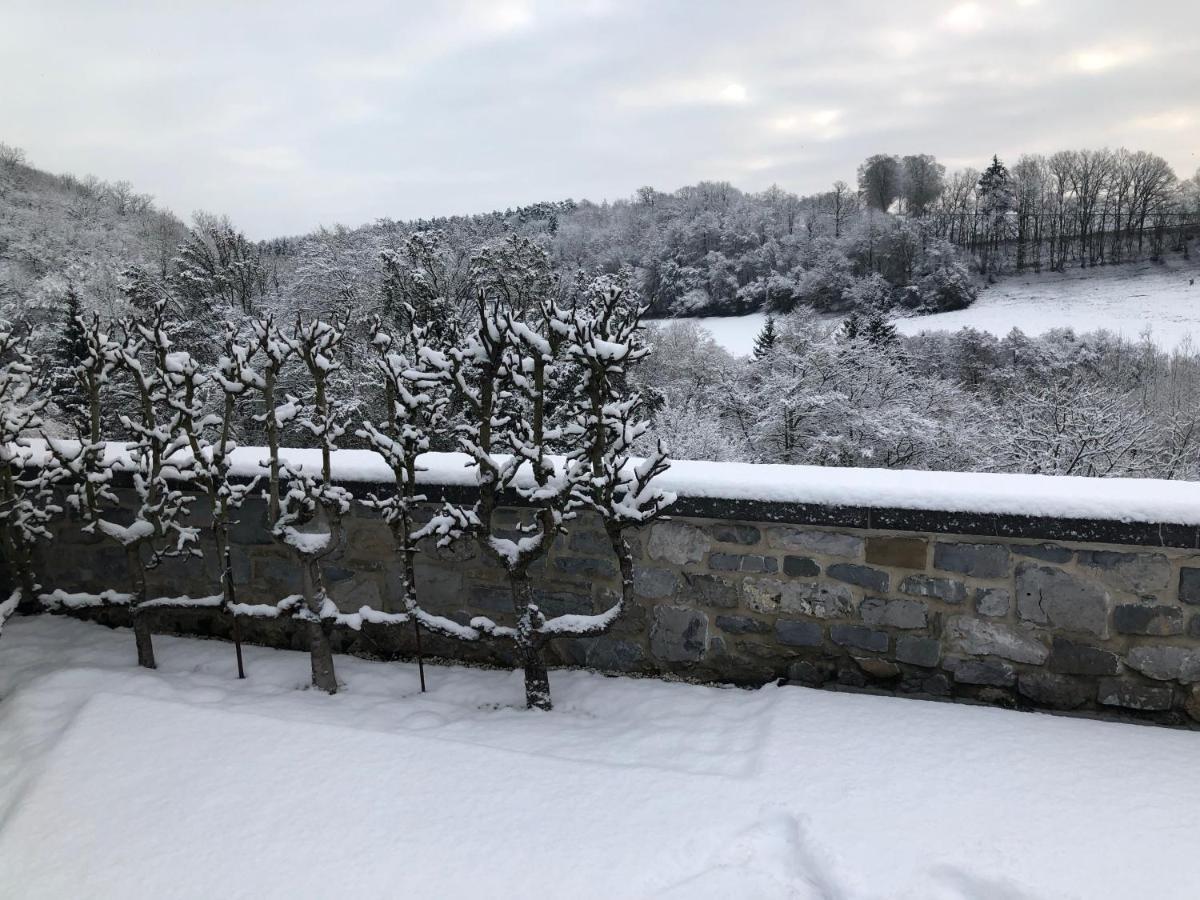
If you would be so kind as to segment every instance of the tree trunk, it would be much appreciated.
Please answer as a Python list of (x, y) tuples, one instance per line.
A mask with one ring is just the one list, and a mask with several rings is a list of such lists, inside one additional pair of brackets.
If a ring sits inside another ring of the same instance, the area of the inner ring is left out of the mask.
[(153, 669), (157, 669), (152, 640), (152, 635), (146, 615), (136, 606), (131, 605), (130, 611), (137, 652), (138, 666)]
[(146, 587), (145, 572), (140, 553), (140, 548), (135, 545), (126, 549), (127, 559), (130, 570), (132, 592), (129, 606), (131, 623), (135, 638), (138, 665), (150, 669), (157, 669), (152, 640), (152, 635), (147, 617), (140, 607), (146, 598)]
[(538, 642), (519, 643), (518, 648), (524, 672), (527, 708), (535, 708), (548, 711), (552, 709), (548, 672)]
[(510, 573), (510, 580), (517, 619), (517, 635), (516, 642), (519, 659), (524, 672), (527, 708), (535, 708), (548, 711), (552, 709), (548, 671), (541, 652), (542, 639), (535, 631), (535, 619), (540, 619), (539, 611), (533, 600), (532, 590), (525, 573)]
[(302, 564), (305, 607), (315, 616), (308, 624), (312, 680), (312, 686), (334, 695), (338, 689), (330, 640), (325, 624), (320, 620), (321, 609), (317, 599), (316, 586), (320, 584), (320, 576), (314, 570), (318, 563), (314, 561), (304, 560)]
[(223, 601), (223, 610), (230, 619), (239, 679), (245, 679), (240, 623), (237, 616), (232, 613), (231, 607), (236, 601), (232, 567), (231, 550), (228, 538), (227, 526), (221, 522), (213, 525), (213, 535), (222, 569), (221, 577)]

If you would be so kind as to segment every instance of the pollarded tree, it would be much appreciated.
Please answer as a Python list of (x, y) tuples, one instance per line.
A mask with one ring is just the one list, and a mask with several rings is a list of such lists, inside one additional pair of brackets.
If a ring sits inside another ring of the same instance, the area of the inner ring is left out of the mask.
[[(298, 320), (291, 336), (271, 335), (269, 326), (263, 331), (270, 364), (291, 356), (303, 362), (313, 383), (313, 399), (303, 413), (293, 399), (275, 409), (269, 401), (265, 416), (274, 427), (271, 455), (271, 498), (279, 497), (278, 514), (272, 518), (272, 535), (292, 551), (300, 567), (303, 587), (301, 602), (290, 604), (294, 616), (307, 624), (313, 686), (332, 694), (338, 690), (329, 632), (340, 616), (326, 590), (322, 570), (323, 561), (344, 549), (345, 531), (342, 520), (350, 505), (350, 493), (332, 483), (332, 452), (345, 429), (336, 420), (328, 394), (329, 378), (340, 368), (337, 358), (345, 336), (345, 324), (315, 320), (306, 324)], [(321, 451), (320, 477), (280, 459), (277, 429), (291, 417), (296, 417), (314, 438)], [(287, 477), (287, 492), (279, 496), (279, 476)]]
[[(221, 572), (220, 613), (230, 617), (239, 677), (245, 678), (239, 621), (235, 613), (235, 593), (229, 532), (233, 516), (257, 484), (258, 478), (240, 482), (232, 479), (232, 455), (237, 446), (233, 438), (236, 403), (256, 381), (250, 365), (256, 347), (238, 342), (234, 326), (226, 322), (224, 352), (213, 375), (204, 374), (191, 357), (177, 357), (167, 374), (168, 404), (180, 416), (180, 427), (192, 452), (194, 482), (208, 497), (210, 514), (209, 529), (212, 535)], [(219, 389), (222, 402), (220, 415), (206, 412), (205, 388), (214, 383)]]
[(401, 339), (386, 331), (378, 318), (371, 325), (371, 344), (377, 355), (373, 366), (383, 382), (386, 417), (378, 426), (366, 420), (356, 433), (384, 458), (393, 472), (394, 488), (390, 496), (371, 495), (366, 505), (381, 512), (389, 527), (402, 562), (403, 615), (382, 614), (364, 607), (359, 613), (374, 624), (399, 624), (412, 620), (422, 691), (426, 690), (423, 663), (421, 656), (421, 624), (440, 633), (463, 637), (463, 628), (453, 621), (429, 614), (418, 606), (415, 569), (419, 549), (414, 516), (418, 505), (427, 499), (417, 489), (418, 457), (429, 449), (432, 432), (445, 426), (445, 413), (448, 402), (446, 373), (442, 368), (430, 365), (430, 350), (437, 350), (428, 327), (415, 324)]
[(167, 299), (156, 300), (148, 318), (135, 321), (112, 351), (117, 367), (131, 379), (139, 405), (134, 415), (121, 414), (121, 422), (135, 438), (126, 446), (138, 506), (129, 525), (105, 518), (94, 508), (86, 531), (98, 531), (124, 548), (130, 579), (129, 610), (135, 638), (139, 666), (156, 668), (151, 632), (146, 612), (151, 602), (147, 595), (147, 573), (169, 557), (198, 556), (199, 528), (185, 524), (193, 498), (183, 489), (183, 483), (192, 479), (195, 460), (186, 453), (190, 442), (182, 427), (183, 413), (170, 404), (170, 381), (191, 367), (190, 355), (183, 351), (172, 351), (167, 331)]
[(645, 310), (610, 279), (602, 278), (593, 284), (589, 302), (572, 310), (566, 355), (583, 375), (576, 383), (573, 421), (566, 431), (575, 448), (566, 456), (573, 486), (571, 510), (587, 510), (598, 516), (618, 562), (622, 583), (618, 601), (603, 613), (592, 616), (566, 615), (540, 623), (540, 635), (583, 637), (597, 636), (610, 631), (625, 609), (633, 590), (633, 555), (624, 535), (628, 529), (642, 527), (657, 518), (676, 497), (653, 486), (654, 479), (670, 467), (661, 440), (645, 459), (635, 460), (630, 453), (651, 424), (643, 418), (643, 397), (629, 388), (629, 369), (647, 357), (651, 350), (641, 341), (640, 320)]
[[(541, 650), (546, 638), (538, 630), (546, 622), (535, 601), (528, 573), (532, 565), (547, 554), (562, 529), (572, 491), (570, 476), (549, 457), (548, 444), (561, 436), (547, 425), (546, 398), (558, 373), (561, 349), (570, 329), (569, 316), (554, 305), (552, 296), (538, 297), (539, 328), (512, 319), (503, 304), (481, 291), (477, 294), (475, 331), (462, 345), (442, 354), (428, 350), (423, 355), (447, 375), (468, 413), (460, 431), (460, 444), (476, 466), (479, 499), (471, 506), (449, 504), (413, 537), (436, 536), (441, 547), (465, 539), (474, 539), (507, 573), (513, 600), (515, 625), (502, 626), (483, 616), (472, 620), (470, 630), (457, 636), (473, 640), (486, 636), (513, 641), (524, 670), (527, 706), (550, 709), (549, 677)], [(494, 518), (505, 494), (514, 494), (534, 509), (533, 521), (519, 525), (517, 539), (496, 535)]]
[(18, 610), (31, 611), (37, 608), (37, 585), (34, 568), (34, 548), (37, 542), (52, 537), (46, 525), (61, 509), (54, 504), (51, 486), (54, 480), (54, 469), (49, 458), (32, 466), (33, 452), (27, 441), (30, 432), (42, 427), (41, 413), (47, 402), (35, 395), (34, 363), (26, 342), (18, 338), (7, 324), (0, 322), (0, 557), (12, 584), (0, 585), (9, 594), (0, 593), (0, 629), (8, 617)]
[[(585, 300), (572, 309), (559, 308), (549, 296), (538, 299), (538, 317), (531, 325), (509, 317), (503, 308), (479, 296), (479, 329), (467, 344), (431, 361), (448, 372), (471, 412), (462, 434), (463, 447), (476, 461), (480, 498), (471, 508), (448, 504), (415, 537), (435, 535), (442, 545), (473, 537), (506, 571), (513, 596), (514, 624), (508, 627), (478, 616), (455, 636), (473, 640), (489, 637), (513, 642), (525, 673), (526, 706), (549, 710), (552, 705), (544, 648), (553, 638), (598, 636), (610, 630), (623, 612), (632, 588), (633, 562), (623, 531), (652, 520), (672, 498), (650, 484), (667, 466), (661, 446), (641, 463), (630, 459), (631, 448), (649, 426), (638, 417), (642, 399), (628, 388), (627, 368), (649, 352), (636, 340), (642, 308), (622, 302), (623, 292), (607, 280), (594, 286)], [(621, 595), (609, 609), (596, 615), (569, 614), (547, 619), (536, 602), (528, 576), (531, 565), (546, 555), (566, 521), (585, 509), (599, 517), (618, 561), (622, 579)], [(505, 494), (514, 494), (533, 510), (533, 519), (519, 526), (515, 539), (494, 533), (493, 516)], [(573, 378), (564, 428), (548, 428), (546, 399), (553, 385), (566, 372)], [(547, 443), (568, 440), (573, 448), (564, 460), (548, 456)]]

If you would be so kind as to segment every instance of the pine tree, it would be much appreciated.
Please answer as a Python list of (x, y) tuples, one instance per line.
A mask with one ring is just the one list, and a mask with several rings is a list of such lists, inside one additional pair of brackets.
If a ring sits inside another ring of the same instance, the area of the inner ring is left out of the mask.
[(66, 421), (76, 428), (86, 429), (87, 421), (86, 399), (76, 374), (76, 369), (89, 353), (80, 297), (73, 285), (68, 285), (63, 301), (63, 314), (58, 336), (51, 348), (52, 360), (50, 378), (53, 395)]
[(862, 336), (863, 330), (860, 315), (856, 311), (851, 313), (843, 322), (839, 330), (838, 335), (845, 340), (852, 341)]
[(1006, 166), (994, 155), (991, 163), (979, 179), (978, 186), (983, 213), (992, 217), (1002, 215), (1013, 207), (1014, 199), (1010, 175)]
[(881, 348), (893, 347), (898, 341), (898, 333), (896, 328), (881, 311), (876, 311), (870, 315), (862, 331), (862, 335), (871, 345)]
[(768, 355), (776, 345), (778, 335), (775, 325), (775, 321), (773, 316), (768, 315), (763, 327), (755, 338), (754, 343), (753, 356), (758, 361)]

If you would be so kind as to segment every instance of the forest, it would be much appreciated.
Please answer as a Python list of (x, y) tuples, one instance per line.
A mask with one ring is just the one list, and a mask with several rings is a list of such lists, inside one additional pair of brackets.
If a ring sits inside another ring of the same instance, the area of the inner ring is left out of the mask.
[[(964, 307), (987, 281), (1025, 270), (1085, 268), (1191, 253), (1200, 217), (1200, 175), (1180, 179), (1159, 156), (1141, 151), (1068, 151), (950, 173), (932, 156), (872, 156), (858, 167), (855, 187), (840, 181), (823, 193), (801, 197), (776, 187), (754, 194), (712, 181), (665, 193), (646, 187), (616, 202), (556, 201), (474, 216), (323, 228), (298, 236), (252, 241), (225, 217), (198, 211), (187, 225), (129, 184), (41, 172), (13, 147), (0, 146), (0, 313), (38, 361), (38, 389), (49, 399), (44, 428), (54, 436), (73, 435), (86, 412), (71, 375), (85, 351), (81, 325), (94, 313), (110, 324), (146, 319), (161, 302), (171, 306), (170, 340), (206, 367), (219, 363), (224, 323), (243, 336), (259, 321), (327, 320), (345, 323), (345, 355), (335, 385), (346, 420), (377, 415), (383, 400), (373, 372), (368, 322), (374, 317), (401, 331), (424, 326), (451, 343), (470, 328), (479, 295), (522, 315), (549, 297), (569, 309), (597, 276), (606, 276), (644, 307), (651, 356), (633, 377), (645, 395), (652, 424), (639, 449), (648, 453), (661, 437), (676, 458), (1065, 474), (1197, 478), (1197, 354), (1187, 346), (1171, 353), (1104, 334), (990, 335), (972, 331), (903, 337), (889, 324), (892, 317)], [(756, 312), (773, 314), (752, 358), (734, 359), (695, 325), (660, 321), (682, 315)], [(254, 411), (236, 409), (232, 427), (242, 443), (264, 441), (264, 424)], [(279, 396), (311, 403), (311, 388), (282, 372)], [(312, 436), (292, 420), (280, 439), (304, 446)], [(432, 445), (456, 449), (456, 423), (451, 420)], [(130, 437), (115, 413), (103, 425), (112, 437)], [(350, 428), (341, 445), (366, 446)], [(133, 395), (134, 386), (115, 379), (112, 389)]]

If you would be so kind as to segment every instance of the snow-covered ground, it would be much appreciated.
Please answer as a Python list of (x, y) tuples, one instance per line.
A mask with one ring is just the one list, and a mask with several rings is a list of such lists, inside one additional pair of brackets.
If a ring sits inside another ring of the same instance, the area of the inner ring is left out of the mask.
[(1171, 351), (1190, 337), (1200, 343), (1200, 265), (1174, 261), (1171, 265), (1150, 263), (1006, 278), (981, 292), (976, 302), (964, 310), (896, 321), (901, 333), (912, 334), (928, 330), (950, 330), (971, 327), (1002, 337), (1016, 326), (1029, 335), (1038, 335), (1055, 328), (1071, 327), (1080, 332), (1104, 329), (1137, 340), (1147, 331), (1158, 346)]
[[(969, 326), (1002, 337), (1016, 326), (1029, 335), (1038, 335), (1055, 328), (1071, 327), (1080, 332), (1104, 329), (1138, 340), (1148, 328), (1152, 341), (1167, 350), (1174, 349), (1190, 337), (1200, 346), (1200, 262), (1173, 261), (1169, 264), (1148, 263), (1084, 270), (1072, 269), (1064, 273), (1045, 273), (1006, 278), (982, 290), (977, 301), (965, 310), (896, 320), (900, 332), (911, 335), (924, 331), (953, 331)], [(710, 331), (716, 341), (734, 355), (748, 355), (767, 317), (762, 312), (738, 317), (701, 317), (675, 320), (696, 322)], [(841, 317), (831, 317), (831, 325)]]
[(0, 895), (19, 897), (489, 897), (956, 898), (1200, 896), (1200, 874), (1188, 863), (1200, 820), (1200, 782), (1190, 776), (1200, 744), (1197, 733), (780, 686), (751, 692), (572, 672), (552, 673), (557, 709), (547, 714), (522, 710), (518, 674), (431, 666), (429, 695), (418, 695), (413, 666), (338, 659), (346, 690), (333, 697), (307, 690), (307, 655), (248, 647), (249, 681), (232, 679), (232, 648), (219, 642), (159, 637), (159, 671), (136, 669), (131, 634), (58, 618), (12, 621), (0, 643)]
[(693, 322), (708, 330), (718, 344), (735, 356), (747, 356), (753, 351), (754, 341), (761, 330), (767, 317), (766, 313), (753, 313), (741, 316), (717, 317), (680, 317), (668, 320), (648, 320), (648, 324), (661, 325), (670, 322)]

